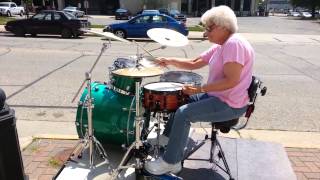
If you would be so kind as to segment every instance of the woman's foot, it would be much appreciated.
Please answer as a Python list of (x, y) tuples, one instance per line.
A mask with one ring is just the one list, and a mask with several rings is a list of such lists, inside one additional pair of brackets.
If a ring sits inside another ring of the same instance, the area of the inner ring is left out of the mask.
[(146, 162), (144, 167), (146, 171), (147, 171), (152, 174), (157, 175), (159, 175), (169, 173), (175, 173), (173, 174), (179, 173), (182, 169), (181, 161), (175, 164), (170, 164), (166, 162), (165, 162), (161, 157), (153, 161), (150, 161)]

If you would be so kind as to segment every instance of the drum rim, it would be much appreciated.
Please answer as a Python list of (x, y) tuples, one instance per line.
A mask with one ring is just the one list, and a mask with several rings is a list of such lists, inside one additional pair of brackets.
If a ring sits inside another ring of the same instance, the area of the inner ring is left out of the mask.
[[(182, 90), (183, 83), (177, 82), (168, 81), (164, 82), (151, 82), (146, 84), (142, 87), (143, 93), (147, 92), (148, 93), (157, 94), (161, 94), (165, 95), (170, 94), (179, 94), (183, 91)], [(168, 91), (158, 91), (145, 88), (146, 85), (152, 84), (156, 84), (157, 83), (175, 83), (180, 84), (182, 85), (180, 90)]]

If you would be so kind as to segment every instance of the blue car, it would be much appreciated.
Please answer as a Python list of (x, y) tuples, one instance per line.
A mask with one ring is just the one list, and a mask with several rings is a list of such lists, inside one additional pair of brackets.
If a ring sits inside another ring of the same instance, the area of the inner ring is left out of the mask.
[(142, 14), (135, 17), (126, 22), (107, 25), (103, 30), (105, 32), (111, 32), (118, 36), (118, 37), (125, 38), (141, 38), (148, 37), (146, 32), (150, 29), (155, 28), (166, 28), (174, 30), (186, 36), (188, 35), (188, 30), (184, 23), (180, 22), (169, 16), (162, 14), (156, 14), (152, 13), (150, 14)]

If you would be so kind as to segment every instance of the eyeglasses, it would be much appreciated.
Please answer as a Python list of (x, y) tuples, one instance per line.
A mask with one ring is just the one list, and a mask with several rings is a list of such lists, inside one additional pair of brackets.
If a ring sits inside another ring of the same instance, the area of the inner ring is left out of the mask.
[(206, 27), (205, 28), (206, 33), (207, 32), (211, 32), (218, 26), (214, 24)]

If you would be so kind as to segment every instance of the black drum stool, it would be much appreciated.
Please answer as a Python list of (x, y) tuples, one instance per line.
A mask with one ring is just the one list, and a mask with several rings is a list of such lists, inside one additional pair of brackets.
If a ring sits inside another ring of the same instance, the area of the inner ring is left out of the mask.
[[(219, 142), (217, 138), (218, 130), (222, 133), (228, 133), (231, 129), (238, 130), (245, 128), (252, 113), (253, 113), (255, 106), (255, 102), (258, 95), (260, 93), (262, 97), (266, 94), (267, 88), (263, 86), (262, 87), (262, 82), (257, 78), (253, 75), (252, 80), (252, 81), (248, 90), (249, 100), (248, 108), (247, 109), (245, 115), (246, 120), (244, 122), (240, 123), (239, 121), (240, 117), (234, 119), (228, 120), (221, 122), (212, 122), (211, 125), (212, 126), (211, 133), (211, 137), (210, 137), (206, 134), (204, 139), (189, 152), (185, 153), (184, 160), (190, 160), (209, 161), (209, 162), (214, 164), (226, 173), (228, 174), (230, 180), (234, 180), (234, 179), (231, 174), (228, 164), (226, 160), (225, 155)], [(210, 151), (210, 155), (209, 159), (189, 158), (190, 156), (205, 144), (209, 139), (211, 143)], [(218, 163), (219, 162), (214, 160), (214, 155), (215, 151), (216, 147), (218, 151), (218, 158), (222, 160), (225, 167), (224, 168), (219, 165)]]

